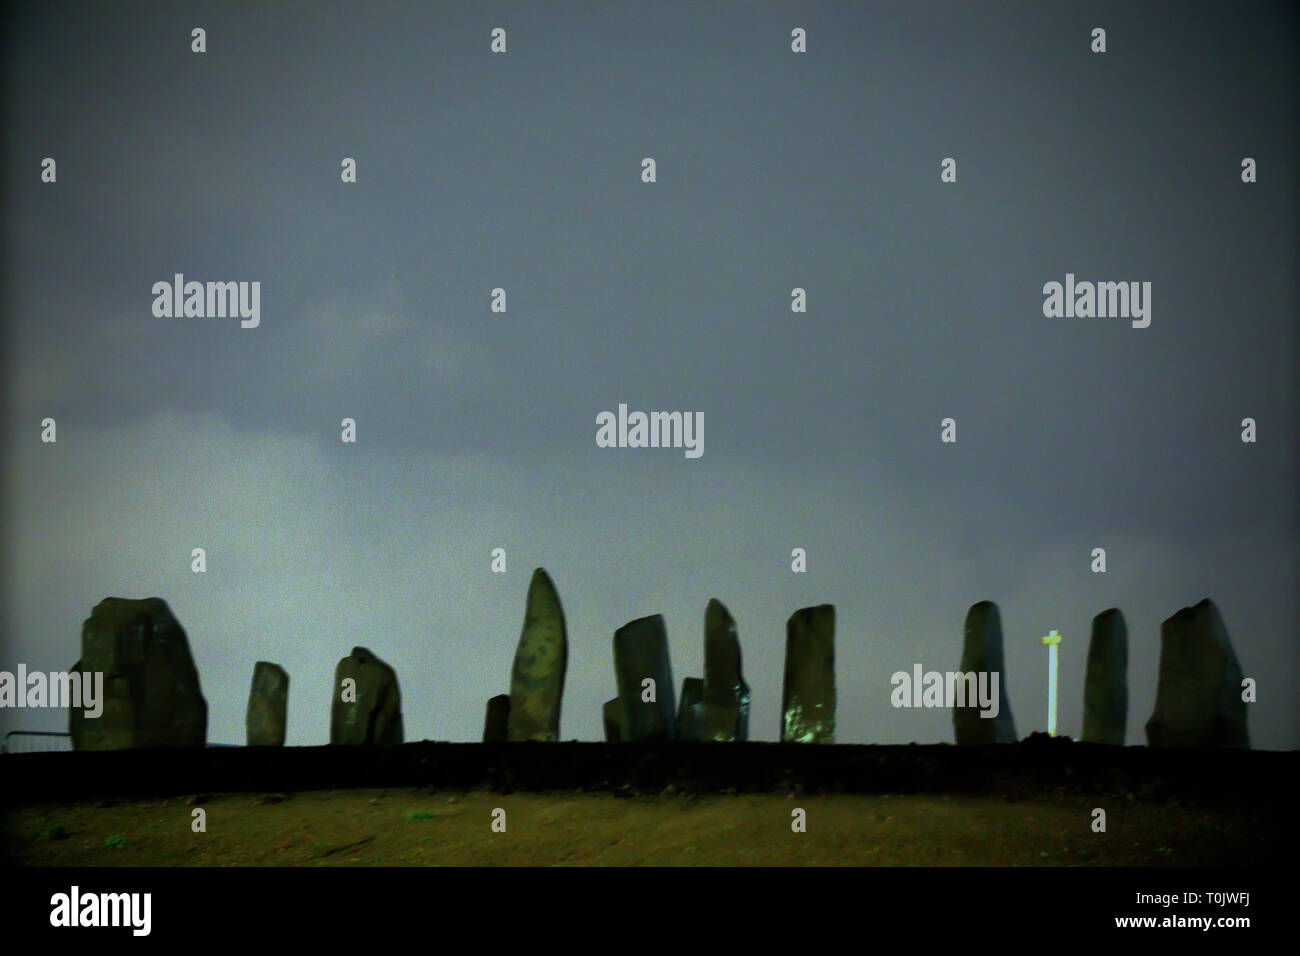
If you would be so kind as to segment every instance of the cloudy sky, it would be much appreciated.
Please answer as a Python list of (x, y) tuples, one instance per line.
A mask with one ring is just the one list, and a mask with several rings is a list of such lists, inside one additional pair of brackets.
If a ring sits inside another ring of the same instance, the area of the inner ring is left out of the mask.
[[(1046, 728), (1048, 629), (1061, 631), (1060, 732), (1079, 736), (1090, 618), (1118, 605), (1130, 626), (1129, 744), (1139, 744), (1154, 703), (1161, 620), (1207, 596), (1220, 606), (1245, 674), (1259, 680), (1249, 724), (1257, 748), (1300, 746), (1298, 357), (1297, 12), (1291, 4), (660, 3), (546, 4), (7, 4), (3, 18), (3, 266), (0, 272), (4, 481), (0, 519), (0, 669), (64, 670), (78, 657), (81, 622), (104, 596), (164, 597), (188, 632), (210, 711), (210, 741), (240, 743), (253, 662), (274, 660), (290, 671), (289, 744), (326, 743), (332, 668), (355, 644), (368, 647), (398, 670), (408, 739), (478, 740), (487, 697), (506, 692), (531, 569), (546, 566), (565, 604), (571, 646), (561, 736), (601, 739), (600, 703), (615, 695), (611, 636), (628, 619), (662, 612), (669, 628), (675, 682), (702, 673), (704, 606), (716, 595), (738, 620), (756, 739), (777, 739), (786, 618), (802, 605), (836, 604), (840, 742), (951, 742), (950, 713), (889, 705), (894, 670), (957, 668), (966, 608), (988, 598), (1003, 612), (1007, 688), (1020, 735)], [(260, 281), (262, 320), (154, 317), (152, 286), (178, 273), (200, 281)], [(1042, 286), (1070, 273), (1089, 281), (1150, 281), (1152, 320), (1044, 317)], [(702, 413), (705, 450), (597, 448), (596, 414), (619, 407)], [(1, 711), (0, 729), (63, 729), (65, 712)], [(507, 29), (507, 53), (490, 53), (491, 29)], [(1242, 157), (1257, 160), (1258, 183), (1241, 182)], [(807, 54), (790, 52), (793, 28), (807, 30)], [(356, 158), (357, 183), (341, 183), (342, 158)], [(206, 548), (207, 573), (191, 573), (192, 548)], [(792, 288), (807, 289), (807, 313), (791, 312)], [(57, 420), (57, 443), (41, 443), (42, 418)], [(939, 181), (943, 158), (957, 160), (957, 183)], [(340, 441), (342, 418), (357, 420), (357, 443)], [(508, 312), (490, 311), (492, 288), (506, 289)], [(1242, 418), (1257, 420), (1258, 442), (1241, 442)], [(791, 573), (794, 547), (807, 549), (808, 572)], [(191, 53), (192, 28), (206, 29), (207, 53)], [(939, 441), (943, 418), (956, 419), (957, 443)], [(656, 159), (657, 183), (641, 182), (642, 158)], [(1107, 53), (1089, 50), (1096, 26), (1107, 29)], [(43, 158), (57, 160), (57, 183), (41, 182)], [(495, 547), (507, 550), (507, 573), (490, 572)], [(1106, 548), (1107, 572), (1091, 572), (1094, 547)]]

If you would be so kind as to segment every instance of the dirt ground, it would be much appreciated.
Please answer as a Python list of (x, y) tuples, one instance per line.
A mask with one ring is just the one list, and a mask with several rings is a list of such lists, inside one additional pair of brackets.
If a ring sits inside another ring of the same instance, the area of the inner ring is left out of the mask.
[[(609, 793), (455, 793), (410, 789), (300, 792), (295, 794), (234, 794), (19, 806), (5, 813), (1, 831), (12, 863), (41, 866), (152, 866), (695, 865), (910, 865), (1227, 866), (1266, 863), (1279, 844), (1266, 821), (1248, 807), (1230, 810), (1124, 801), (1106, 807), (1106, 833), (1092, 831), (1094, 797), (1052, 797), (1014, 802), (994, 797), (907, 795), (792, 795), (778, 794), (617, 796)], [(806, 811), (806, 832), (792, 831), (795, 808)], [(206, 833), (192, 830), (197, 807), (206, 811)], [(492, 830), (494, 809), (505, 810), (505, 833)]]

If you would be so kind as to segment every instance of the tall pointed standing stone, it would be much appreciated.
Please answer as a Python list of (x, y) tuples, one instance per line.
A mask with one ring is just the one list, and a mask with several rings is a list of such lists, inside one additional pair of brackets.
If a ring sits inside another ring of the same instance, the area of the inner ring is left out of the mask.
[(825, 604), (798, 610), (788, 619), (786, 653), (783, 687), (781, 742), (834, 744), (836, 697), (834, 670), (834, 646), (835, 610), (833, 605)]
[(98, 718), (85, 718), (82, 708), (69, 708), (69, 728), (74, 750), (105, 750), (203, 747), (206, 743), (208, 711), (185, 632), (164, 600), (156, 597), (138, 600), (109, 597), (97, 604), (82, 626), (82, 656), (75, 667), (85, 683), (93, 673), (103, 673), (103, 710)]
[(277, 664), (260, 660), (255, 664), (246, 716), (247, 746), (283, 746), (286, 737), (287, 715), (287, 699), (289, 680), (287, 672)]
[(525, 619), (512, 670), (508, 735), (510, 741), (558, 741), (561, 705), (567, 664), (567, 635), (564, 613), (552, 580), (543, 568), (536, 568), (532, 576), (527, 597)]
[[(336, 668), (331, 713), (331, 743), (345, 745), (390, 745), (403, 743), (403, 723), (398, 682), (395, 670), (364, 647), (354, 647), (350, 655), (340, 660)], [(345, 686), (345, 680), (354, 682)]]
[(625, 716), (621, 699), (617, 697), (609, 701), (605, 702), (602, 708), (602, 715), (606, 741), (612, 743), (620, 742), (628, 739), (625, 723)]
[[(631, 621), (614, 634), (614, 659), (616, 678), (624, 716), (625, 741), (661, 741), (673, 739), (675, 727), (675, 695), (665, 625), (662, 615), (654, 615)], [(643, 684), (647, 679), (652, 680), (652, 685)]]
[(486, 743), (502, 743), (508, 741), (508, 722), (511, 705), (511, 697), (507, 694), (501, 694), (488, 699), (483, 740)]
[(743, 678), (741, 652), (735, 621), (724, 604), (716, 599), (711, 599), (706, 609), (705, 620), (705, 674), (700, 719), (700, 740), (715, 742), (739, 742), (747, 739), (750, 698), (750, 690)]
[(1155, 709), (1145, 728), (1148, 745), (1154, 747), (1216, 748), (1250, 748), (1246, 704), (1242, 698), (1243, 675), (1219, 611), (1208, 598), (1193, 607), (1183, 609), (1162, 623), (1159, 674)]
[(1125, 620), (1119, 609), (1111, 608), (1093, 617), (1085, 680), (1082, 741), (1123, 746), (1125, 741), (1128, 701), (1126, 673), (1127, 669), (1127, 630)]
[(684, 679), (681, 695), (678, 705), (675, 730), (676, 740), (697, 741), (702, 739), (700, 733), (700, 723), (704, 682), (701, 678), (688, 677)]
[(953, 720), (956, 743), (960, 745), (975, 746), (999, 743), (1015, 743), (1017, 738), (1006, 688), (1002, 631), (997, 605), (990, 601), (983, 601), (971, 606), (966, 617), (960, 672), (977, 674), (977, 686), (981, 683), (979, 675), (986, 674), (991, 693), (992, 675), (996, 674), (998, 683), (998, 708), (996, 716), (984, 717), (978, 701), (953, 709)]

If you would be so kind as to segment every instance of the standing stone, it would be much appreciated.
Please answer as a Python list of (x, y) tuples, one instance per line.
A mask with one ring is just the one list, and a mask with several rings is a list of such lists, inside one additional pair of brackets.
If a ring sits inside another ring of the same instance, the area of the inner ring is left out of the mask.
[[(69, 731), (72, 750), (91, 749), (84, 746), (85, 738), (85, 718), (83, 708), (69, 707)], [(84, 668), (82, 660), (77, 660), (68, 670), (69, 674), (76, 674), (80, 675), (82, 686), (87, 686), (86, 681), (93, 676)], [(104, 683), (104, 693), (107, 689), (107, 682)]]
[(483, 742), (488, 743), (502, 743), (508, 741), (508, 725), (511, 706), (511, 698), (507, 693), (490, 698), (487, 704)]
[(700, 740), (716, 742), (746, 741), (747, 737), (751, 691), (742, 676), (741, 651), (735, 622), (725, 605), (716, 599), (711, 599), (706, 609), (705, 622), (705, 674), (700, 719)]
[(700, 723), (704, 685), (704, 679), (689, 677), (684, 679), (677, 715), (675, 732), (677, 740), (700, 741)]
[[(674, 735), (675, 711), (674, 691), (665, 625), (661, 614), (630, 621), (614, 634), (614, 660), (619, 696), (623, 703), (625, 739), (633, 742), (672, 740)], [(653, 680), (653, 700), (646, 699), (650, 692), (642, 684), (647, 678)]]
[(553, 583), (544, 568), (537, 568), (532, 575), (527, 597), (525, 619), (512, 670), (507, 738), (511, 741), (554, 741), (558, 739), (561, 704), (567, 661), (567, 639), (565, 617)]
[(1162, 624), (1159, 674), (1155, 709), (1145, 728), (1148, 744), (1152, 747), (1210, 748), (1250, 748), (1246, 703), (1241, 699), (1243, 675), (1221, 616), (1213, 602), (1205, 598), (1194, 607), (1182, 609)]
[(607, 742), (616, 743), (628, 739), (625, 724), (625, 716), (621, 699), (617, 697), (609, 701), (605, 702), (602, 708), (602, 714), (605, 732), (605, 738)]
[(277, 664), (260, 660), (255, 664), (246, 716), (247, 746), (283, 746), (286, 737), (287, 715), (287, 699), (289, 680), (287, 672)]
[(1126, 675), (1127, 667), (1127, 630), (1125, 620), (1119, 609), (1111, 608), (1093, 618), (1085, 679), (1083, 725), (1082, 738), (1084, 742), (1123, 746), (1125, 741), (1128, 700)]
[(834, 673), (834, 646), (835, 610), (833, 605), (825, 604), (798, 610), (788, 619), (785, 667), (783, 687), (781, 742), (834, 744), (836, 696)]
[(971, 606), (966, 617), (960, 673), (975, 673), (978, 687), (980, 674), (986, 674), (991, 689), (992, 674), (998, 674), (998, 711), (995, 717), (982, 717), (978, 700), (963, 707), (953, 706), (953, 720), (956, 743), (967, 747), (1000, 743), (1015, 743), (1017, 738), (1006, 688), (1007, 683), (1004, 665), (1002, 632), (998, 608), (992, 601), (984, 601)]
[(82, 625), (81, 658), (73, 668), (82, 674), (83, 685), (93, 673), (103, 673), (103, 709), (99, 718), (84, 718), (83, 708), (69, 708), (69, 728), (74, 750), (151, 749), (201, 747), (206, 745), (207, 707), (185, 632), (164, 600), (155, 597), (140, 600), (109, 597), (100, 602)]
[[(350, 655), (340, 660), (335, 672), (331, 719), (331, 744), (350, 745), (379, 745), (400, 744), (404, 741), (399, 687), (395, 670), (364, 647), (354, 647)], [(345, 679), (355, 680), (355, 700), (343, 701)]]

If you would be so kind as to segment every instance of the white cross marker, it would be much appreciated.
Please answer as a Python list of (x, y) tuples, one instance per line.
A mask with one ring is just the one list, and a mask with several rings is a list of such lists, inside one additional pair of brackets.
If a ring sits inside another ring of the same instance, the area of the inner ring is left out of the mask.
[(1049, 647), (1048, 733), (1050, 737), (1054, 737), (1056, 733), (1057, 676), (1058, 662), (1057, 652), (1061, 637), (1056, 630), (1051, 630), (1049, 635), (1041, 638), (1042, 643)]

